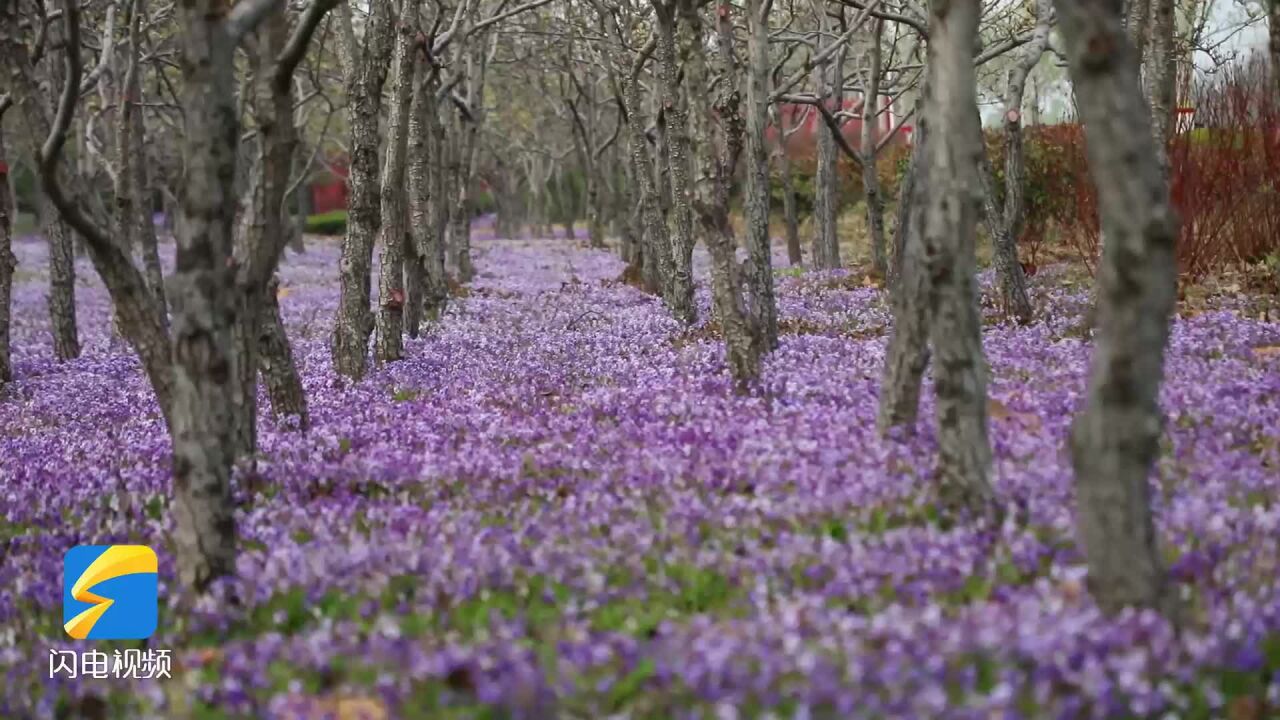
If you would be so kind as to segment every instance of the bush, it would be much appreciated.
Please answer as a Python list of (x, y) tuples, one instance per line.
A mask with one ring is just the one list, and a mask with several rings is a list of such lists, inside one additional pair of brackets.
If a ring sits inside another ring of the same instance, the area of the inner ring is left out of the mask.
[(308, 216), (305, 227), (305, 231), (310, 234), (327, 235), (341, 235), (345, 233), (347, 224), (347, 212), (343, 210), (335, 210), (330, 212)]
[[(1195, 278), (1232, 266), (1262, 262), (1280, 252), (1280, 100), (1276, 96), (1265, 61), (1257, 58), (1227, 67), (1209, 81), (1200, 83), (1192, 92), (1197, 128), (1173, 135), (1168, 146), (1172, 203), (1181, 220), (1175, 253), (1180, 273)], [(1100, 249), (1100, 233), (1096, 192), (1088, 172), (1084, 131), (1078, 124), (1038, 128), (1028, 136), (1028, 231), (1038, 215), (1058, 228), (1066, 241), (1092, 272)]]

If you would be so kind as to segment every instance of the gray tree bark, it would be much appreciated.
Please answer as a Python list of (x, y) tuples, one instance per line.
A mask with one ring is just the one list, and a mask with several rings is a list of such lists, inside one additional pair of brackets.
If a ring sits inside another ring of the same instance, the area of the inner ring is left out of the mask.
[(802, 264), (802, 248), (799, 232), (799, 220), (791, 161), (787, 146), (787, 138), (791, 130), (787, 124), (787, 113), (780, 110), (777, 112), (778, 124), (778, 146), (775, 153), (778, 160), (778, 171), (782, 184), (783, 218), (789, 266), (796, 267)]
[[(921, 234), (925, 187), (921, 177), (926, 163), (928, 117), (919, 111), (914, 148), (899, 191), (898, 214), (888, 284), (894, 316), (893, 328), (887, 348), (881, 389), (878, 422), (882, 432), (894, 427), (913, 427), (917, 421), (922, 378), (929, 361), (928, 339), (930, 330), (928, 310), (929, 280), (927, 269), (928, 260)], [(922, 96), (928, 92), (927, 84), (921, 88)]]
[(1098, 193), (1100, 218), (1106, 238), (1099, 275), (1099, 322), (1085, 407), (1073, 425), (1071, 445), (1077, 485), (1078, 531), (1089, 569), (1089, 586), (1100, 607), (1109, 613), (1134, 605), (1172, 610), (1173, 596), (1167, 590), (1152, 518), (1148, 480), (1157, 454), (1162, 422), (1158, 399), (1170, 318), (1176, 298), (1176, 269), (1173, 255), (1177, 220), (1169, 204), (1167, 183), (1157, 155), (1153, 125), (1143, 95), (1135, 51), (1122, 30), (1117, 0), (1085, 0), (1055, 3), (1079, 108), (1088, 135), (1087, 154)]
[(695, 0), (682, 0), (678, 6), (684, 71), (685, 90), (690, 116), (700, 121), (691, 123), (696, 160), (694, 164), (703, 170), (695, 182), (693, 204), (712, 259), (711, 282), (713, 309), (723, 331), (728, 367), (740, 391), (746, 391), (759, 376), (761, 357), (766, 348), (757, 316), (745, 303), (742, 273), (736, 257), (736, 242), (729, 218), (731, 189), (737, 161), (742, 151), (743, 120), (739, 110), (739, 94), (736, 85), (738, 74), (732, 50), (733, 35), (728, 0), (720, 0), (716, 8), (716, 38), (719, 51), (721, 82), (717, 84), (712, 108), (707, 106), (707, 92), (710, 87), (701, 20)]
[(12, 282), (17, 260), (11, 249), (12, 216), (11, 197), (8, 186), (9, 169), (3, 127), (3, 116), (10, 103), (9, 95), (0, 98), (0, 186), (0, 227), (0, 392), (4, 391), (5, 385), (13, 379), (10, 349), (10, 341)]
[(930, 74), (924, 109), (930, 119), (931, 139), (927, 145), (927, 175), (922, 240), (928, 258), (930, 337), (934, 352), (934, 371), (939, 445), (938, 480), (944, 506), (983, 516), (994, 510), (994, 495), (989, 482), (991, 455), (987, 424), (986, 367), (981, 344), (981, 324), (976, 291), (974, 246), (981, 201), (978, 178), (979, 163), (984, 154), (976, 96), (976, 80), (973, 61), (981, 8), (978, 0), (933, 0), (930, 4), (931, 16), (927, 63)]
[[(676, 0), (651, 0), (655, 13), (655, 30), (661, 105), (665, 123), (666, 157), (671, 187), (671, 226), (670, 239), (672, 264), (670, 277), (665, 284), (669, 291), (667, 303), (675, 319), (691, 325), (697, 318), (692, 270), (692, 256), (695, 240), (693, 233), (693, 209), (694, 187), (690, 138), (690, 113), (681, 95), (680, 64), (676, 48)], [(693, 42), (682, 42), (681, 53), (693, 47)]]
[(771, 350), (778, 346), (777, 312), (774, 291), (769, 225), (770, 204), (769, 160), (765, 134), (768, 123), (769, 89), (768, 12), (772, 4), (766, 0), (747, 0), (745, 6), (748, 31), (747, 49), (746, 126), (746, 149), (748, 158), (744, 202), (746, 210), (749, 262), (747, 278), (754, 324), (761, 334), (764, 349)]
[[(659, 171), (654, 166), (653, 157), (648, 148), (642, 119), (640, 91), (638, 77), (643, 65), (642, 59), (638, 59), (622, 82), (631, 162), (639, 192), (638, 200), (642, 226), (642, 272), (646, 288), (661, 293), (668, 303), (673, 296), (671, 285), (673, 275), (672, 246), (660, 205), (660, 190), (655, 183)], [(670, 305), (669, 309), (674, 313), (676, 308)]]
[[(838, 154), (833, 130), (825, 124), (818, 129), (817, 152), (817, 167), (814, 180), (814, 232), (811, 262), (815, 269), (835, 269), (841, 266), (837, 221), (839, 212)], [(842, 47), (829, 61), (820, 64), (814, 70), (815, 85), (821, 102), (833, 108), (832, 112), (839, 113), (843, 106), (843, 71), (846, 52)], [(823, 12), (820, 23), (825, 42), (830, 42), (824, 35), (829, 32), (827, 16)], [(819, 43), (815, 52), (822, 52), (825, 43)]]
[[(444, 204), (437, 198), (439, 169), (433, 169), (433, 158), (438, 158), (439, 145), (436, 139), (438, 122), (435, 98), (436, 87), (435, 72), (430, 68), (423, 68), (424, 80), (415, 87), (411, 103), (408, 143), (409, 209), (411, 220), (410, 233), (422, 286), (420, 297), (421, 313), (428, 322), (437, 322), (449, 299), (444, 264), (444, 250), (433, 207)], [(409, 322), (410, 335), (417, 332), (416, 323)]]
[(888, 278), (888, 263), (884, 222), (884, 211), (876, 159), (879, 140), (878, 125), (878, 107), (882, 70), (882, 54), (881, 45), (883, 30), (883, 21), (877, 18), (872, 20), (871, 36), (869, 40), (865, 89), (863, 96), (861, 135), (860, 139), (861, 165), (869, 238), (871, 246), (873, 270), (882, 278)]
[(389, 0), (372, 3), (363, 38), (356, 40), (351, 8), (348, 0), (339, 4), (340, 37), (350, 130), (350, 150), (348, 223), (340, 263), (340, 296), (331, 345), (334, 370), (352, 380), (362, 379), (367, 369), (369, 338), (375, 325), (370, 306), (372, 253), (381, 222), (379, 175), (379, 121), (383, 88), (390, 63), (395, 14), (394, 3)]
[(993, 244), (995, 262), (1001, 288), (1001, 306), (1005, 315), (1021, 323), (1029, 322), (1034, 314), (1026, 286), (1026, 278), (1017, 255), (1017, 241), (1022, 233), (1025, 215), (1025, 158), (1021, 111), (1027, 78), (1047, 48), (1052, 16), (1051, 0), (1036, 0), (1037, 21), (1031, 41), (1009, 71), (1006, 88), (1003, 122), (1005, 141), (1005, 200), (1002, 208), (997, 201), (989, 158), (984, 155), (981, 168), (986, 206), (986, 220)]
[(1168, 173), (1168, 161), (1167, 144), (1172, 134), (1176, 97), (1176, 53), (1175, 43), (1176, 21), (1175, 13), (1177, 5), (1176, 0), (1149, 0), (1151, 12), (1149, 57), (1146, 67), (1147, 95), (1150, 106), (1152, 130), (1154, 134), (1157, 155), (1163, 172)]
[(383, 168), (381, 194), (381, 242), (383, 249), (380, 260), (379, 309), (374, 350), (375, 363), (395, 362), (403, 357), (404, 308), (406, 300), (404, 282), (405, 236), (407, 232), (407, 195), (405, 186), (410, 112), (417, 75), (416, 26), (409, 20), (417, 15), (419, 0), (404, 0), (395, 45), (387, 137), (386, 159)]

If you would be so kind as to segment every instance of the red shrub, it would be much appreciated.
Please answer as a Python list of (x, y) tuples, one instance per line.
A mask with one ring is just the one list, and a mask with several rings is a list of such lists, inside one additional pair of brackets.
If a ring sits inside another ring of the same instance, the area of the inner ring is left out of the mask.
[[(1195, 129), (1180, 128), (1169, 143), (1171, 199), (1181, 221), (1176, 251), (1180, 272), (1195, 278), (1231, 265), (1254, 262), (1280, 251), (1280, 99), (1274, 94), (1266, 62), (1256, 59), (1224, 68), (1217, 76), (1201, 81), (1192, 92)], [(1088, 172), (1084, 133), (1080, 125), (1066, 124), (1038, 129), (1027, 137), (1029, 157), (1033, 146), (1051, 160), (1055, 170), (1042, 179), (1053, 201), (1046, 203), (1045, 212), (1090, 271), (1094, 270), (1101, 245), (1096, 193)], [(1028, 183), (1032, 181), (1031, 165), (1028, 161)]]

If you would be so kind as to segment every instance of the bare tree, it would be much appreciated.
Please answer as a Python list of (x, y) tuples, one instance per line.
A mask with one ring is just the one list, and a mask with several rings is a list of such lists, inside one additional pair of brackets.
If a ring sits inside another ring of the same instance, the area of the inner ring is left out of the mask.
[(895, 325), (886, 360), (886, 385), (882, 400), (882, 424), (892, 424), (904, 417), (914, 417), (921, 376), (928, 358), (922, 343), (925, 327), (936, 358), (934, 375), (938, 426), (938, 479), (940, 498), (947, 510), (986, 517), (997, 511), (989, 479), (991, 454), (987, 431), (986, 368), (981, 346), (981, 328), (976, 295), (974, 249), (976, 226), (979, 213), (978, 168), (983, 152), (976, 98), (976, 82), (973, 59), (981, 9), (977, 0), (935, 0), (930, 3), (927, 79), (922, 95), (929, 136), (923, 142), (913, 190), (920, 208), (906, 235)]
[[(62, 27), (49, 19), (41, 4), (37, 11), (26, 13), (25, 17), (36, 18), (37, 40), (30, 49), (19, 35), (19, 16), (23, 0), (5, 0), (0, 6), (0, 56), (7, 67), (7, 94), (18, 108), (20, 135), (34, 143), (48, 135), (52, 124), (53, 112), (48, 100), (65, 84), (62, 67), (46, 50), (67, 43)], [(81, 355), (75, 305), (75, 273), (72, 231), (54, 209), (41, 199), (36, 206), (41, 230), (49, 245), (50, 286), (48, 304), (55, 358), (62, 361), (73, 359)], [(64, 181), (79, 185), (80, 177), (66, 171)], [(39, 152), (34, 145), (28, 149), (34, 157)]]
[(1099, 321), (1085, 408), (1074, 424), (1071, 443), (1077, 485), (1078, 529), (1089, 569), (1089, 585), (1099, 605), (1109, 613), (1133, 605), (1173, 610), (1173, 596), (1168, 593), (1152, 520), (1148, 479), (1157, 453), (1162, 421), (1157, 401), (1169, 323), (1176, 296), (1176, 271), (1173, 250), (1178, 222), (1168, 202), (1168, 189), (1148, 108), (1144, 103), (1137, 56), (1121, 25), (1121, 3), (1117, 0), (1057, 1), (1056, 5), (1078, 106), (1088, 137), (1088, 158), (1099, 201), (1100, 218), (1106, 238), (1099, 275)]
[(995, 264), (1001, 288), (1001, 305), (1005, 314), (1023, 323), (1031, 321), (1033, 310), (1027, 291), (1025, 275), (1017, 256), (1017, 241), (1022, 232), (1025, 218), (1025, 154), (1022, 129), (1022, 105), (1027, 78), (1047, 48), (1052, 24), (1052, 0), (1036, 0), (1036, 21), (1032, 38), (1008, 72), (1004, 104), (1003, 124), (1005, 148), (1004, 188), (1005, 194), (1003, 205), (998, 201), (990, 160), (984, 154), (981, 172), (986, 207), (985, 218), (993, 244)]
[[(237, 451), (232, 395), (239, 361), (232, 344), (239, 288), (232, 246), (236, 204), (233, 186), (239, 130), (234, 90), (234, 53), (239, 41), (282, 4), (272, 0), (250, 0), (230, 10), (216, 0), (193, 1), (179, 6), (183, 106), (186, 110), (181, 149), (187, 169), (182, 190), (176, 270), (171, 281), (174, 314), (170, 331), (165, 331), (159, 304), (130, 258), (62, 188), (58, 168), (81, 86), (79, 9), (76, 0), (64, 0), (62, 11), (67, 38), (65, 57), (66, 74), (57, 111), (39, 156), (40, 173), (49, 199), (71, 226), (84, 237), (92, 261), (112, 297), (122, 331), (140, 357), (167, 423), (173, 446), (175, 540), (180, 578), (185, 585), (200, 592), (214, 579), (232, 571), (235, 554), (235, 530), (229, 477)], [(305, 48), (309, 36), (294, 35), (287, 46)], [(269, 264), (262, 273), (269, 280), (275, 268)]]

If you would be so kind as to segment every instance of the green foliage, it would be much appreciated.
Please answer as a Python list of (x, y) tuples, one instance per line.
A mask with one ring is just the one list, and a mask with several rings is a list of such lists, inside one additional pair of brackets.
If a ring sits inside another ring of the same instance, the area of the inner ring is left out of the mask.
[(343, 210), (336, 210), (324, 213), (307, 216), (305, 231), (310, 234), (329, 235), (341, 235), (346, 232), (347, 220), (347, 212)]

